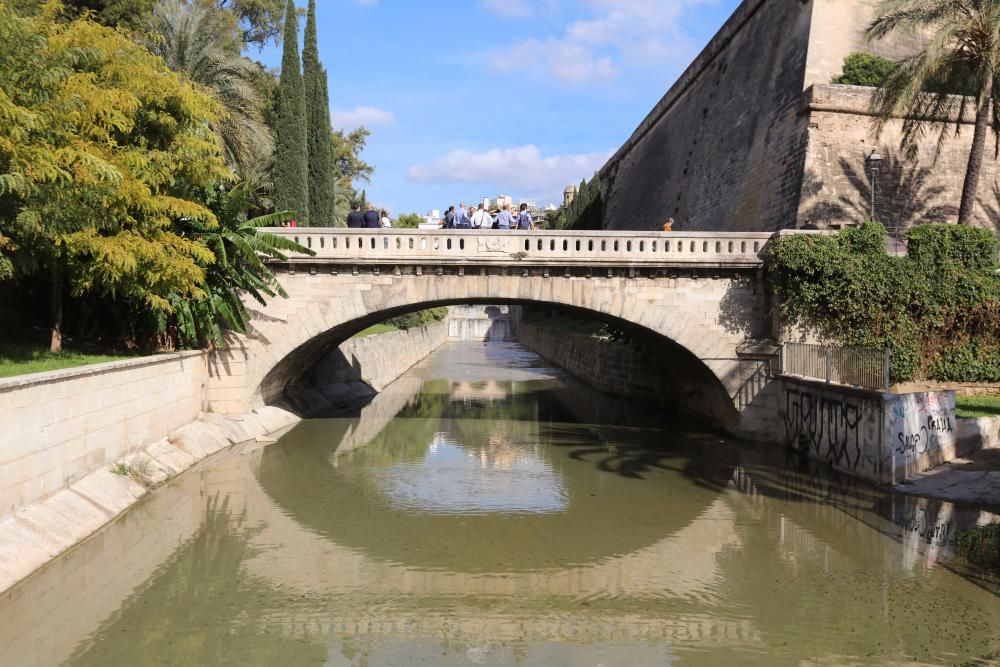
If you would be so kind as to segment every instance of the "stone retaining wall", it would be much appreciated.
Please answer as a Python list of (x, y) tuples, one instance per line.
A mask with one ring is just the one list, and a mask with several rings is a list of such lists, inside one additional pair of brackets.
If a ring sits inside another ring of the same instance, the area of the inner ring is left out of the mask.
[(184, 352), (22, 376), (0, 381), (0, 501), (0, 519), (28, 504), (50, 496), (96, 470), (114, 463), (140, 447), (164, 438), (173, 431), (197, 419), (202, 410), (208, 373), (203, 352)]
[(585, 335), (528, 324), (522, 321), (518, 326), (519, 342), (527, 348), (570, 373), (586, 384), (608, 394), (656, 406), (665, 405), (668, 397), (676, 393), (676, 388), (670, 387), (668, 379), (664, 375), (656, 373), (657, 366), (643, 347), (633, 342), (617, 343), (606, 341)]

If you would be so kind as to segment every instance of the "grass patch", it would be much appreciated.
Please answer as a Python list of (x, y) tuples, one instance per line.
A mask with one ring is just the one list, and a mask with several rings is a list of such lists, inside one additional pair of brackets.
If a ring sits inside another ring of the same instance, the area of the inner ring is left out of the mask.
[(361, 338), (373, 335), (388, 333), (400, 330), (395, 326), (383, 323), (379, 323), (356, 334), (353, 338)]
[(124, 356), (88, 353), (72, 350), (65, 350), (59, 353), (52, 353), (46, 347), (31, 343), (4, 341), (0, 341), (0, 378), (65, 369), (106, 362), (121, 360)]
[(957, 409), (956, 413), (959, 418), (975, 418), (1000, 416), (1000, 396), (956, 396)]

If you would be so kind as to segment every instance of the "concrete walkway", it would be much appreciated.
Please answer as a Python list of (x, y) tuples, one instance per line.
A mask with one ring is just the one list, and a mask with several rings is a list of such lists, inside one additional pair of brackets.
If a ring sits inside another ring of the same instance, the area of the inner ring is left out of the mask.
[(931, 497), (1000, 511), (1000, 449), (983, 449), (930, 470), (905, 483), (894, 487), (898, 491), (908, 494)]

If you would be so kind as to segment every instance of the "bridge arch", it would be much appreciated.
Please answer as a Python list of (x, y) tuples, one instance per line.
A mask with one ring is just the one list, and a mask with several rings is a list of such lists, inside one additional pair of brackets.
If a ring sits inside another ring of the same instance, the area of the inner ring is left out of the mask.
[(475, 271), (453, 266), (423, 271), (420, 266), (330, 268), (330, 266), (289, 265), (280, 278), (290, 298), (273, 300), (265, 307), (251, 307), (252, 330), (212, 363), (223, 394), (216, 391), (217, 409), (223, 412), (242, 412), (278, 399), (282, 390), (352, 335), (384, 319), (431, 307), (464, 304), (541, 304), (591, 315), (625, 329), (657, 355), (678, 389), (679, 408), (733, 431), (740, 412), (733, 398), (738, 394), (741, 372), (737, 349), (755, 329), (763, 328), (764, 303), (752, 271), (715, 271), (710, 275), (659, 271), (607, 270), (596, 276), (589, 270), (555, 272), (537, 267), (483, 267)]

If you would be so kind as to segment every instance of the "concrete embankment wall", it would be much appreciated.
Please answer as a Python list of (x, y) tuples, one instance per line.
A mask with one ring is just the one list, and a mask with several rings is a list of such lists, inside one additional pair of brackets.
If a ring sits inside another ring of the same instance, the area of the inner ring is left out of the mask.
[(619, 343), (598, 339), (591, 336), (529, 324), (522, 321), (518, 326), (519, 343), (565, 370), (586, 384), (608, 394), (656, 406), (663, 404), (674, 392), (666, 378), (656, 372), (655, 362), (644, 348), (633, 342)]
[(448, 338), (447, 323), (441, 322), (427, 326), (350, 339), (318, 363), (311, 374), (293, 386), (285, 388), (284, 403), (296, 413), (305, 416), (344, 409), (378, 393), (442, 345)]
[(185, 352), (30, 375), (0, 381), (0, 509), (0, 518), (69, 486), (99, 468), (110, 465), (144, 445), (164, 438), (173, 431), (197, 419), (202, 410), (208, 374), (205, 353)]
[[(827, 464), (832, 468), (877, 483), (898, 484), (942, 463), (989, 445), (995, 425), (987, 419), (975, 429), (956, 417), (954, 392), (946, 391), (887, 394), (786, 376), (770, 379), (757, 395), (741, 409), (750, 419), (741, 419), (741, 433), (748, 438), (800, 450), (804, 457)], [(612, 395), (663, 408), (671, 407), (690, 413), (683, 401), (675, 402), (676, 390), (666, 373), (658, 373), (650, 353), (640, 345), (611, 343), (588, 336), (520, 323), (520, 342), (591, 386)]]
[[(206, 354), (194, 351), (21, 377), (0, 382), (0, 415), (5, 428), (0, 440), (0, 591), (4, 591), (105, 526), (157, 486), (186, 471), (201, 460), (232, 445), (262, 440), (298, 422), (297, 416), (276, 407), (263, 407), (243, 416), (229, 417), (203, 412), (208, 376)], [(356, 382), (381, 390), (447, 340), (447, 327), (444, 323), (429, 327), (354, 339), (341, 346), (338, 353), (344, 364), (338, 369), (330, 369), (329, 379)]]

